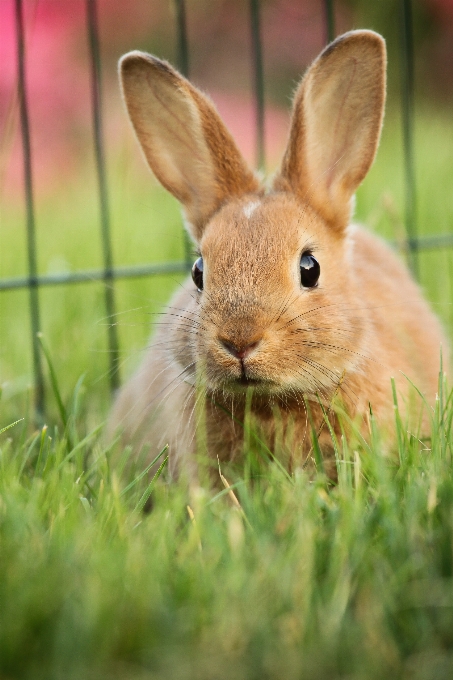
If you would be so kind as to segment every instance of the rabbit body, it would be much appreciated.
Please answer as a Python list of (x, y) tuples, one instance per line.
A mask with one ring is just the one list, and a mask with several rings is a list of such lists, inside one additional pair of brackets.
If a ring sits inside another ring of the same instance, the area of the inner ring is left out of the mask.
[[(119, 393), (110, 418), (110, 431), (121, 430), (126, 441), (149, 446), (151, 456), (168, 443), (172, 470), (195, 471), (198, 423), (202, 420), (203, 443), (213, 460), (237, 460), (243, 449), (242, 422), (247, 405), (270, 446), (278, 439), (286, 445), (293, 464), (304, 464), (312, 446), (310, 428), (316, 427), (329, 474), (334, 474), (329, 431), (321, 426), (327, 411), (334, 430), (340, 427), (330, 407), (336, 399), (352, 418), (365, 420), (370, 408), (384, 426), (393, 419), (392, 376), (403, 408), (410, 409), (410, 379), (433, 401), (437, 389), (442, 328), (403, 265), (382, 240), (349, 223), (352, 197), (374, 159), (381, 127), (385, 94), (385, 46), (381, 37), (369, 31), (354, 31), (334, 41), (313, 63), (296, 92), (290, 135), (282, 165), (270, 188), (264, 189), (246, 165), (210, 101), (166, 63), (141, 53), (131, 53), (122, 60), (122, 83), (129, 114), (146, 157), (157, 178), (182, 202), (189, 230), (200, 252), (201, 290), (189, 278), (171, 302), (141, 366)], [(319, 268), (319, 278), (311, 285), (300, 284), (303, 261)]]

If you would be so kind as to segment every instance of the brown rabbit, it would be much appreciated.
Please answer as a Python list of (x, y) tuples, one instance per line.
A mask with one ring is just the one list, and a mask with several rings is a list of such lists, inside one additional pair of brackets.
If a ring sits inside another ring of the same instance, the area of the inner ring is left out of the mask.
[[(337, 396), (352, 418), (363, 419), (370, 407), (384, 426), (393, 419), (391, 377), (395, 378), (400, 404), (407, 405), (411, 388), (407, 376), (433, 401), (436, 393), (442, 337), (441, 327), (403, 265), (381, 240), (350, 223), (354, 193), (371, 166), (377, 150), (384, 112), (386, 55), (384, 40), (374, 32), (363, 30), (346, 33), (327, 47), (308, 69), (295, 94), (289, 139), (281, 167), (268, 189), (263, 187), (244, 161), (211, 102), (167, 63), (142, 52), (130, 52), (120, 62), (121, 83), (129, 115), (148, 163), (162, 185), (181, 202), (189, 232), (199, 252), (190, 277), (173, 299), (142, 365), (118, 395), (110, 420), (110, 431), (121, 429), (126, 439), (138, 448), (148, 444), (152, 456), (168, 442), (172, 470), (190, 469), (196, 448), (197, 420), (202, 413), (208, 453), (214, 461), (234, 459), (243, 449), (243, 429), (239, 427), (246, 401), (271, 445), (277, 430), (291, 431), (293, 464), (303, 464), (311, 449), (309, 415), (317, 431), (323, 420), (321, 405), (326, 409)], [(329, 464), (330, 440), (325, 426), (319, 439)], [(331, 415), (333, 427), (338, 428), (336, 417)]]

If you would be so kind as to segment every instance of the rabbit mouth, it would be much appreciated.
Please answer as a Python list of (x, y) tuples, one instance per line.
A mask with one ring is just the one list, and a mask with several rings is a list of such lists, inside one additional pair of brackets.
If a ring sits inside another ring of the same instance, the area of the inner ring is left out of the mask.
[(265, 383), (262, 380), (246, 376), (247, 375), (243, 374), (235, 381), (239, 384), (245, 386), (262, 385)]
[(243, 392), (247, 388), (254, 387), (257, 393), (264, 394), (268, 394), (274, 392), (276, 387), (275, 383), (268, 379), (258, 378), (249, 376), (245, 373), (229, 382), (230, 389), (234, 392), (238, 391)]
[(248, 367), (246, 367), (245, 363), (243, 358), (240, 359), (241, 369), (241, 375), (235, 381), (242, 386), (248, 387), (251, 386), (264, 386), (264, 381), (258, 378), (254, 378), (248, 374)]

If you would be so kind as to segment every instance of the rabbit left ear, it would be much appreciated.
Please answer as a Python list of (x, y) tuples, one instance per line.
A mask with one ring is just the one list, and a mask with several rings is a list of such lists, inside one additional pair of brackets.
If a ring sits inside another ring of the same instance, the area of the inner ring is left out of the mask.
[(308, 70), (297, 90), (294, 102), (290, 136), (280, 172), (274, 183), (276, 190), (290, 190), (310, 204), (335, 228), (344, 229), (349, 222), (351, 210), (351, 199), (355, 191), (366, 175), (373, 162), (379, 141), (385, 103), (386, 59), (385, 43), (382, 37), (372, 31), (360, 30), (344, 34), (326, 48)]
[(211, 102), (166, 62), (145, 53), (135, 51), (125, 55), (120, 62), (120, 75), (124, 97), (132, 124), (149, 165), (163, 186), (183, 204), (188, 222), (188, 227), (194, 239), (199, 241), (206, 223), (212, 215), (228, 198), (256, 191), (259, 183), (247, 166), (230, 135)]

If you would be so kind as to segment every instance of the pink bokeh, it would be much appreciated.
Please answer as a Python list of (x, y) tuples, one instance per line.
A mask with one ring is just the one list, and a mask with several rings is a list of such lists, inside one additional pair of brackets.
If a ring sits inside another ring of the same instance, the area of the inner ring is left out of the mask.
[[(89, 88), (84, 61), (75, 57), (76, 42), (83, 19), (83, 3), (33, 2), (24, 2), (24, 11), (26, 58), (26, 80), (35, 184), (45, 187), (52, 178), (59, 176), (63, 181), (65, 176), (73, 171), (77, 150), (77, 142), (83, 123), (89, 116)], [(2, 65), (0, 76), (0, 112), (1, 152), (0, 177), (2, 181), (1, 189), (8, 193), (22, 191), (22, 161), (17, 90), (17, 61), (16, 28), (13, 2), (3, 0), (0, 4), (0, 58)]]

